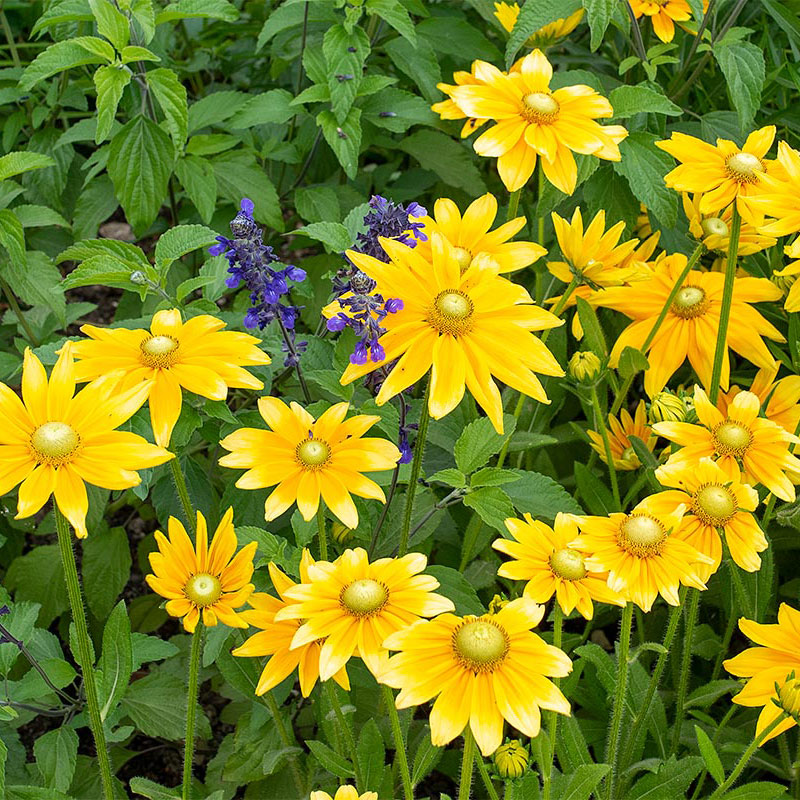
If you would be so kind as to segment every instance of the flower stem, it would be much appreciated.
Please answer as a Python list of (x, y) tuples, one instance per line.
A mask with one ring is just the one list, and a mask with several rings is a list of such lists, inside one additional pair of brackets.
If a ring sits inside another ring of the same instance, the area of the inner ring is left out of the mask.
[(192, 792), (192, 771), (194, 752), (195, 730), (195, 719), (198, 696), (198, 685), (200, 662), (204, 629), (203, 623), (201, 618), (192, 636), (192, 642), (189, 665), (189, 674), (187, 694), (187, 706), (182, 791), (182, 800), (191, 800)]
[(322, 502), (320, 500), (317, 511), (316, 516), (318, 531), (318, 538), (320, 559), (324, 561), (328, 561), (328, 549), (325, 514), (325, 508)]
[(593, 384), (591, 390), (591, 397), (595, 420), (602, 439), (615, 503), (618, 510), (622, 509), (616, 470), (613, 459), (610, 442), (605, 420), (599, 402), (596, 385)]
[(741, 224), (741, 218), (735, 201), (732, 207), (732, 213), (726, 270), (723, 288), (722, 302), (711, 380), (709, 388), (709, 398), (712, 404), (716, 404), (719, 391), (724, 357), (727, 347), (727, 335), (731, 309), (737, 261)]
[[(623, 609), (621, 625), (620, 642), (618, 654), (617, 677), (612, 717), (605, 758), (606, 763), (618, 764), (617, 751), (619, 747), (623, 714), (625, 706), (628, 675), (628, 661), (633, 614), (633, 604), (629, 601)], [(608, 800), (615, 800), (614, 787), (618, 769), (612, 768), (607, 777), (606, 796)]]
[(277, 319), (288, 352), (294, 361), (293, 365), (297, 375), (298, 379), (306, 404), (311, 404), (311, 397), (300, 365), (299, 356), (291, 336), (279, 314), (276, 319)]
[(689, 679), (689, 674), (691, 663), (693, 636), (698, 614), (699, 598), (699, 590), (690, 587), (687, 591), (687, 604), (685, 610), (686, 618), (682, 657), (678, 688), (676, 698), (676, 713), (671, 748), (671, 753), (676, 753), (680, 744), (681, 729), (685, 712), (685, 705)]
[[(21, 309), (12, 289), (4, 279), (0, 278), (0, 288), (3, 292), (9, 305), (13, 311), (25, 333), (30, 344), (34, 347), (38, 347), (40, 343), (29, 324), (24, 313)], [(0, 10), (0, 20), (6, 21), (4, 13)]]
[[(558, 714), (550, 710), (547, 714), (548, 720), (548, 731), (550, 740), (549, 751), (546, 765), (547, 777), (543, 784), (544, 791), (542, 800), (550, 800), (550, 793), (552, 778), (553, 765), (558, 728)], [(562, 644), (563, 612), (556, 598), (553, 607), (553, 646), (560, 649)], [(558, 687), (560, 683), (560, 678), (552, 678), (554, 685)]]
[(413, 800), (413, 788), (410, 774), (405, 742), (403, 736), (394, 696), (390, 688), (384, 684), (380, 686), (388, 709), (393, 737), (395, 745), (395, 756), (397, 760), (402, 783), (405, 800)]
[(344, 739), (349, 757), (352, 762), (355, 775), (356, 785), (360, 793), (364, 787), (361, 772), (358, 761), (358, 756), (355, 738), (341, 707), (335, 688), (331, 680), (323, 682), (336, 718), (338, 726)]
[(517, 216), (520, 199), (521, 189), (517, 189), (516, 191), (509, 193), (509, 199), (506, 217), (507, 222)]
[(178, 456), (177, 455), (169, 461), (170, 469), (177, 493), (179, 499), (190, 530), (195, 533), (195, 516), (188, 489)]
[(484, 760), (481, 753), (476, 750), (475, 755), (475, 762), (479, 773), (489, 796), (490, 800), (499, 800), (499, 797), (493, 784)]
[[(297, 748), (297, 743), (289, 733), (283, 720), (280, 715), (280, 709), (271, 691), (267, 691), (262, 697), (272, 715), (281, 740), (286, 748)], [(293, 755), (289, 760), (292, 769), (294, 781), (298, 792), (298, 796), (302, 797), (307, 794), (307, 789), (297, 764), (297, 756)]]
[(406, 492), (406, 502), (400, 541), (398, 548), (398, 556), (402, 557), (407, 551), (413, 511), (414, 500), (421, 469), (430, 418), (428, 406), (430, 391), (430, 380), (429, 380), (423, 399), (418, 431), (414, 447), (414, 452), (409, 479)]
[(469, 800), (470, 796), (475, 757), (474, 758), (475, 743), (468, 723), (464, 730), (463, 737), (464, 741), (459, 788), (457, 800)]
[(93, 666), (92, 651), (78, 575), (69, 523), (55, 503), (54, 514), (61, 557), (70, 605), (75, 626), (78, 651), (89, 713), (90, 725), (95, 743), (103, 793), (105, 800), (113, 800), (114, 794), (112, 773), (100, 709)]

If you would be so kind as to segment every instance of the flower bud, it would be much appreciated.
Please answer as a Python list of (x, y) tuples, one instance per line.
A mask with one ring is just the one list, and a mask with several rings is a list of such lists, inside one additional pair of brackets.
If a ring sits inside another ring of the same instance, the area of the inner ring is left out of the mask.
[(779, 288), (784, 295), (787, 295), (790, 289), (796, 280), (796, 276), (792, 275), (779, 275), (773, 274), (770, 278), (771, 282)]
[(493, 615), (498, 613), (509, 601), (498, 594), (495, 594), (489, 604), (489, 614)]
[(526, 770), (529, 762), (529, 757), (528, 750), (521, 744), (519, 740), (514, 739), (502, 745), (495, 751), (494, 756), (495, 766), (499, 775), (504, 778), (508, 778), (512, 779), (521, 777)]
[(724, 237), (728, 235), (729, 231), (727, 224), (720, 217), (710, 217), (702, 220), (701, 227), (705, 236), (717, 236)]
[(149, 282), (147, 278), (143, 272), (138, 270), (131, 273), (129, 279), (133, 284), (140, 285), (144, 285)]
[(776, 685), (777, 695), (776, 704), (796, 721), (800, 718), (800, 680), (797, 680), (793, 671), (782, 685)]
[(593, 353), (589, 351), (578, 351), (571, 358), (568, 365), (569, 374), (575, 379), (581, 382), (589, 382), (594, 380), (599, 374), (601, 367), (600, 359)]
[(331, 533), (334, 540), (339, 544), (343, 544), (351, 538), (353, 534), (353, 529), (348, 528), (338, 521), (333, 523)]
[(682, 422), (686, 421), (687, 409), (683, 400), (679, 397), (667, 391), (663, 391), (656, 394), (653, 398), (650, 407), (650, 418), (652, 422)]

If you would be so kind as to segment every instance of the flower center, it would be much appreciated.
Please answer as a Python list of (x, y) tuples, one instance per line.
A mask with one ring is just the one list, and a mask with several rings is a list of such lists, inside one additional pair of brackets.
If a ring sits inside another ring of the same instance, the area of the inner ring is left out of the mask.
[(734, 516), (738, 509), (736, 498), (728, 488), (719, 484), (708, 484), (695, 493), (692, 505), (692, 511), (704, 524), (716, 527), (722, 527)]
[(585, 566), (583, 557), (580, 552), (570, 548), (564, 548), (554, 551), (549, 558), (549, 563), (552, 571), (556, 576), (565, 580), (573, 581), (582, 579), (587, 573)]
[(179, 342), (172, 337), (164, 335), (153, 336), (143, 341), (140, 346), (142, 362), (147, 366), (155, 369), (162, 368), (168, 368), (175, 363), (179, 346)]
[(469, 267), (472, 261), (472, 255), (469, 250), (461, 247), (454, 247), (454, 254), (460, 269), (461, 273), (465, 272)]
[(701, 227), (705, 235), (709, 236), (714, 235), (723, 237), (728, 235), (729, 231), (727, 224), (720, 218), (716, 217), (705, 218), (701, 223)]
[(192, 576), (184, 587), (184, 591), (188, 599), (197, 606), (204, 607), (212, 605), (218, 601), (222, 593), (222, 586), (220, 580), (216, 577), (207, 573), (200, 573)]
[(385, 605), (388, 600), (389, 595), (387, 586), (372, 579), (362, 579), (355, 581), (343, 589), (340, 596), (340, 603), (348, 613), (358, 617), (371, 616), (379, 612)]
[(297, 445), (296, 452), (296, 458), (304, 468), (313, 470), (318, 469), (325, 465), (330, 459), (331, 453), (330, 446), (323, 440), (310, 437)]
[(456, 657), (465, 668), (478, 672), (483, 671), (492, 671), (504, 660), (509, 648), (509, 641), (507, 633), (495, 623), (484, 617), (479, 619), (470, 618), (454, 630), (452, 638), (452, 645)]
[(68, 461), (80, 445), (80, 437), (70, 426), (62, 422), (53, 421), (45, 423), (37, 428), (30, 437), (30, 444), (39, 463), (57, 466)]
[(521, 114), (529, 122), (542, 124), (552, 122), (558, 114), (560, 108), (559, 104), (550, 94), (542, 92), (535, 92), (523, 96)]
[(630, 554), (642, 558), (659, 555), (663, 545), (669, 535), (664, 526), (660, 521), (648, 515), (642, 514), (632, 514), (627, 517), (620, 527), (618, 537), (618, 544)]
[(469, 296), (460, 290), (451, 289), (438, 293), (429, 311), (427, 322), (442, 334), (460, 335), (468, 333), (472, 326), (472, 318), (474, 307), (473, 303)]
[(684, 286), (677, 294), (671, 308), (672, 312), (676, 315), (684, 319), (689, 319), (697, 317), (705, 313), (709, 305), (709, 301), (704, 290), (696, 286)]
[(752, 433), (748, 428), (737, 422), (727, 420), (714, 428), (713, 435), (716, 453), (721, 456), (732, 455), (742, 458), (752, 442)]
[(731, 155), (726, 162), (726, 166), (730, 176), (739, 182), (753, 183), (757, 181), (757, 173), (766, 171), (764, 165), (758, 157), (749, 153), (744, 152)]

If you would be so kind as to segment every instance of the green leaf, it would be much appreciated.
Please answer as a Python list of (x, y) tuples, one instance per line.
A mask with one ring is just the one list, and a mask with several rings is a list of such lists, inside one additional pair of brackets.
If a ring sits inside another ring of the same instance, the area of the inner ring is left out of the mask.
[(179, 652), (178, 648), (172, 643), (156, 637), (137, 632), (133, 632), (131, 636), (132, 658), (132, 670), (138, 670), (143, 664), (165, 659), (175, 655)]
[(104, 721), (116, 707), (127, 691), (132, 671), (132, 650), (130, 625), (124, 600), (121, 600), (111, 613), (104, 627), (101, 658), (98, 666), (100, 673), (98, 689), (101, 717)]
[(39, 16), (31, 32), (32, 38), (42, 30), (67, 22), (76, 22), (91, 21), (93, 17), (87, 0), (61, 0), (61, 2), (50, 3), (46, 10)]
[[(333, 188), (326, 186), (317, 186), (312, 188), (298, 188), (294, 194), (295, 206), (300, 217), (307, 222), (318, 222), (322, 221), (335, 222), (341, 220), (341, 210), (338, 194)], [(351, 236), (350, 245), (353, 240)]]
[[(23, 601), (18, 597), (10, 607), (10, 614), (3, 616), (2, 622), (4, 626), (15, 639), (25, 642), (29, 641), (34, 629), (41, 606), (38, 602)], [(7, 641), (0, 644), (0, 674), (7, 676), (21, 654), (19, 648), (13, 643)]]
[(8, 748), (1, 738), (0, 740), (0, 796), (5, 797), (6, 783), (6, 765), (8, 754)]
[(174, 149), (168, 135), (156, 124), (140, 114), (123, 127), (112, 139), (109, 152), (108, 171), (128, 221), (137, 232), (143, 233), (155, 219), (167, 192), (167, 186), (174, 160)]
[(56, 162), (49, 156), (44, 154), (33, 152), (23, 152), (15, 151), (0, 157), (0, 181), (4, 181), (16, 175), (30, 171), (54, 166)]
[(130, 789), (135, 793), (151, 800), (173, 800), (180, 797), (180, 790), (164, 787), (157, 783), (149, 779), (141, 777), (134, 777), (130, 779)]
[(298, 233), (307, 235), (311, 238), (321, 242), (325, 245), (328, 252), (336, 253), (340, 253), (350, 248), (353, 243), (350, 235), (345, 226), (337, 222), (315, 222), (292, 231), (293, 235)]
[(175, 260), (195, 250), (208, 247), (216, 242), (216, 232), (205, 225), (179, 225), (168, 230), (158, 240), (155, 250), (155, 264), (163, 274)]
[(210, 162), (205, 159), (195, 155), (186, 155), (178, 160), (175, 165), (175, 174), (203, 221), (207, 224), (211, 221), (214, 212), (217, 195), (217, 183), (213, 168)]
[(722, 800), (773, 800), (786, 796), (787, 790), (786, 785), (763, 781), (757, 781), (740, 786), (728, 792), (721, 796)]
[(618, 369), (621, 377), (628, 379), (633, 377), (640, 372), (645, 371), (649, 368), (649, 362), (644, 353), (637, 349), (630, 346), (626, 346), (620, 355)]
[(66, 261), (80, 261), (97, 256), (110, 256), (118, 261), (125, 262), (128, 269), (146, 269), (150, 264), (142, 249), (132, 243), (109, 239), (83, 239), (60, 253), (57, 259), (57, 264)]
[(131, 280), (131, 274), (135, 271), (130, 265), (113, 257), (97, 255), (85, 260), (63, 280), (62, 286), (65, 290), (82, 286), (97, 285), (103, 285), (125, 289), (131, 291), (138, 291), (138, 287)]
[(703, 767), (703, 760), (699, 757), (693, 756), (684, 758), (679, 761), (672, 755), (669, 760), (660, 764), (657, 772), (640, 778), (628, 792), (625, 800), (674, 800), (674, 798), (684, 796), (686, 791)]
[(280, 203), (275, 187), (250, 153), (235, 151), (216, 156), (212, 162), (220, 195), (231, 201), (238, 208), (243, 197), (252, 198), (255, 204), (254, 218), (280, 232), (284, 227)]
[(74, 38), (56, 42), (43, 51), (26, 67), (19, 84), (22, 89), (29, 90), (39, 82), (55, 74), (77, 66), (92, 64), (112, 63), (116, 57), (113, 48), (105, 41), (96, 37), (75, 37)]
[(46, 206), (30, 204), (14, 206), (13, 212), (24, 228), (31, 227), (43, 227), (56, 226), (70, 228), (69, 224), (62, 215)]
[(239, 13), (235, 6), (225, 0), (179, 0), (169, 4), (155, 17), (155, 26), (176, 20), (196, 18), (209, 18), (218, 19), (229, 22), (235, 21), (238, 17)]
[(147, 70), (146, 77), (148, 86), (156, 98), (165, 116), (165, 124), (178, 150), (182, 150), (188, 136), (188, 113), (187, 92), (177, 75), (172, 69), (164, 68), (159, 68), (152, 70)]
[(718, 784), (724, 783), (725, 778), (725, 771), (714, 745), (706, 733), (697, 724), (694, 727), (699, 749), (707, 770)]
[[(149, 736), (162, 737), (171, 741), (177, 741), (183, 739), (187, 705), (185, 681), (176, 675), (164, 673), (151, 673), (143, 678), (131, 682), (122, 701), (122, 708), (142, 733)], [(203, 717), (203, 712), (199, 710), (199, 716)]]
[(558, 19), (563, 19), (569, 16), (581, 7), (580, 0), (536, 0), (536, 2), (530, 2), (523, 4), (519, 16), (507, 42), (505, 54), (506, 66), (510, 67), (520, 49), (529, 37), (544, 26)]
[(609, 696), (613, 696), (616, 685), (617, 675), (617, 666), (615, 660), (597, 644), (591, 643), (577, 647), (574, 651), (576, 655), (592, 664), (596, 670), (598, 680), (605, 691)]
[(357, 27), (349, 31), (342, 25), (336, 25), (329, 28), (325, 34), (322, 48), (327, 67), (327, 83), (331, 100), (331, 110), (338, 123), (342, 126), (347, 119), (357, 94), (363, 72), (363, 66), (370, 49), (369, 39), (363, 29)]
[(496, 486), (487, 486), (466, 494), (463, 498), (464, 505), (476, 511), (483, 522), (502, 533), (506, 532), (505, 520), (515, 516), (513, 506), (509, 497), (503, 490)]
[(443, 753), (443, 748), (432, 745), (429, 730), (426, 735), (422, 736), (421, 740), (414, 757), (411, 779), (412, 779), (412, 785), (416, 786), (423, 778), (431, 772), (440, 759)]
[(576, 297), (577, 308), (581, 326), (583, 329), (586, 342), (593, 353), (603, 361), (608, 355), (608, 350), (607, 345), (603, 331), (598, 319), (595, 309), (582, 297)]
[(596, 515), (606, 515), (617, 510), (616, 505), (611, 492), (593, 472), (580, 462), (575, 462), (574, 469), (576, 482), (582, 498), (590, 512)]
[(553, 520), (558, 512), (580, 514), (584, 513), (581, 507), (560, 483), (545, 475), (531, 471), (513, 470), (520, 478), (505, 486), (505, 490), (520, 513), (529, 513), (535, 518), (542, 518)]
[(448, 468), (436, 472), (427, 478), (428, 482), (440, 482), (445, 484), (454, 488), (464, 488), (467, 484), (465, 474), (458, 469)]
[(161, 58), (147, 48), (138, 46), (126, 46), (121, 51), (121, 59), (123, 64), (127, 64), (134, 61), (160, 62)]
[(737, 681), (729, 680), (715, 680), (701, 686), (691, 692), (686, 703), (686, 708), (693, 708), (706, 709), (722, 697), (738, 689), (740, 685)]
[(25, 240), (23, 225), (12, 210), (2, 209), (0, 213), (0, 244), (6, 249), (13, 269), (15, 265), (19, 269), (24, 270), (26, 265)]
[(61, 561), (57, 545), (39, 545), (24, 556), (18, 557), (11, 563), (4, 581), (5, 588), (15, 592), (15, 601), (18, 603), (27, 600), (41, 605), (38, 620), (40, 626), (48, 627), (52, 621), (69, 607)]
[(561, 800), (588, 800), (597, 786), (610, 769), (609, 764), (585, 764), (578, 766), (572, 773), (558, 775), (553, 782), (553, 795)]
[(766, 75), (764, 55), (761, 48), (749, 42), (743, 41), (731, 41), (727, 37), (717, 44), (711, 49), (725, 77), (732, 103), (738, 111), (742, 129), (749, 127), (760, 107), (762, 91)]
[(486, 467), (476, 472), (471, 476), (470, 483), (470, 487), (493, 486), (498, 486), (510, 483), (519, 480), (520, 476), (518, 472), (506, 469), (499, 469), (495, 467)]
[(375, 125), (397, 133), (404, 132), (414, 124), (424, 124), (431, 125), (435, 124), (436, 118), (427, 101), (420, 97), (404, 90), (393, 88), (386, 88), (374, 94), (360, 105), (365, 119)]
[(455, 606), (455, 612), (460, 615), (470, 614), (479, 616), (483, 614), (485, 610), (473, 587), (462, 573), (450, 567), (435, 565), (429, 565), (426, 570), (426, 574), (430, 575), (440, 582), (440, 587), (435, 591), (451, 600)]
[(319, 113), (316, 119), (317, 123), (322, 129), (324, 138), (334, 152), (345, 173), (349, 178), (354, 179), (356, 175), (361, 142), (361, 110), (354, 107), (349, 110), (346, 120), (339, 125), (335, 116), (331, 111), (325, 110)]
[(793, 10), (787, 8), (784, 0), (761, 0), (762, 4), (775, 21), (796, 44), (800, 44), (800, 19), (797, 13), (797, 7)]
[(378, 790), (383, 776), (385, 759), (385, 749), (384, 742), (379, 729), (374, 719), (370, 718), (363, 726), (359, 735), (357, 747), (357, 757), (364, 783), (364, 787), (368, 790)]
[(674, 226), (677, 220), (677, 212), (676, 195), (664, 184), (664, 175), (674, 167), (674, 161), (671, 156), (655, 147), (656, 135), (641, 131), (631, 132), (620, 145), (621, 161), (613, 163), (614, 170), (628, 181), (632, 192), (655, 216), (662, 225), (668, 228)]
[(332, 774), (340, 778), (346, 779), (354, 776), (355, 774), (350, 761), (345, 759), (321, 741), (311, 740), (306, 740), (305, 743), (323, 768)]
[(505, 429), (505, 433), (501, 435), (496, 432), (490, 420), (486, 417), (482, 417), (466, 426), (456, 442), (454, 448), (454, 455), (457, 466), (463, 473), (468, 474), (485, 465), (490, 457), (500, 452), (507, 439), (513, 434), (516, 424), (516, 419), (506, 413), (503, 420)]
[(618, 6), (618, 0), (583, 0), (583, 5), (586, 11), (588, 24), (591, 32), (590, 47), (591, 51), (595, 51), (601, 43), (613, 16), (615, 10)]
[(106, 619), (130, 577), (131, 559), (129, 541), (124, 529), (119, 526), (104, 532), (95, 532), (85, 540), (83, 548), (82, 573), (87, 603), (92, 614), (99, 620)]
[(641, 84), (633, 86), (620, 86), (610, 92), (609, 99), (614, 110), (614, 119), (627, 118), (639, 113), (657, 113), (672, 116), (678, 116), (682, 114), (682, 109), (671, 101), (661, 92), (645, 84)]
[(483, 179), (466, 147), (447, 135), (438, 131), (423, 130), (402, 139), (399, 144), (400, 148), (411, 155), (424, 169), (428, 169), (437, 174), (446, 185), (462, 189), (472, 198), (486, 191)]
[(412, 46), (416, 46), (417, 38), (413, 22), (404, 6), (397, 0), (367, 0), (365, 7), (368, 14), (374, 14), (380, 17), (391, 27), (403, 36)]
[(413, 85), (418, 87), (426, 99), (432, 102), (442, 99), (441, 91), (437, 88), (437, 83), (441, 82), (442, 77), (436, 53), (428, 41), (420, 38), (415, 48), (401, 36), (391, 40), (384, 45), (385, 50), (397, 68), (411, 78)]
[(229, 118), (250, 99), (250, 95), (236, 91), (223, 91), (210, 94), (190, 105), (188, 114), (189, 134), (204, 128), (218, 124)]
[(261, 94), (252, 96), (228, 119), (227, 126), (232, 129), (243, 129), (265, 124), (283, 124), (289, 121), (298, 111), (290, 105), (293, 96), (284, 89), (274, 89)]
[(130, 27), (127, 19), (110, 0), (88, 0), (91, 9), (96, 22), (99, 33), (111, 42), (119, 52), (128, 44), (130, 34)]
[(34, 754), (37, 767), (47, 788), (62, 792), (67, 792), (72, 782), (76, 766), (78, 746), (78, 735), (72, 728), (61, 726), (38, 737), (34, 743)]
[(27, 304), (44, 306), (52, 310), (60, 322), (65, 325), (65, 314), (66, 302), (64, 297), (63, 277), (48, 254), (41, 251), (28, 251), (24, 263), (12, 262), (0, 266), (3, 276), (14, 288), (17, 295)]
[(125, 88), (130, 82), (132, 75), (130, 70), (116, 66), (99, 66), (93, 76), (97, 94), (97, 125), (94, 143), (99, 144), (108, 137), (114, 123), (118, 105)]

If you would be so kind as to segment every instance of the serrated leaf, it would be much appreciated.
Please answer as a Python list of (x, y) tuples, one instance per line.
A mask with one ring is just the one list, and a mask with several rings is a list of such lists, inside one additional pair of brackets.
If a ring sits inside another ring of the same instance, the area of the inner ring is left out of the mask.
[(365, 8), (368, 14), (375, 14), (385, 21), (388, 25), (399, 33), (414, 47), (417, 43), (417, 38), (413, 23), (406, 8), (397, 0), (367, 0)]
[(576, 462), (574, 466), (575, 479), (582, 499), (589, 511), (596, 515), (605, 515), (618, 510), (610, 490), (602, 482), (599, 478), (580, 462)]
[(421, 740), (414, 756), (414, 765), (411, 771), (411, 782), (414, 787), (427, 775), (431, 772), (438, 762), (442, 755), (444, 748), (438, 747), (431, 742), (430, 731)]
[(677, 761), (673, 755), (669, 760), (660, 764), (658, 770), (655, 774), (648, 774), (641, 778), (629, 789), (626, 800), (673, 800), (684, 795), (688, 787), (697, 776), (703, 767), (703, 762), (700, 757), (690, 756)]
[(39, 625), (46, 627), (59, 615), (69, 607), (64, 575), (57, 545), (38, 545), (35, 549), (13, 560), (4, 578), (4, 587), (15, 593), (15, 602), (29, 601), (40, 606), (38, 621)]
[(463, 498), (464, 505), (475, 510), (483, 522), (501, 533), (506, 532), (505, 520), (515, 516), (513, 506), (509, 497), (503, 490), (496, 486), (486, 486), (466, 494)]
[(467, 149), (461, 144), (439, 131), (423, 130), (404, 138), (400, 142), (400, 148), (415, 158), (422, 167), (435, 173), (449, 186), (462, 189), (471, 197), (475, 197), (485, 191), (485, 185), (483, 179)]
[(588, 800), (600, 782), (610, 769), (609, 764), (584, 764), (579, 766), (570, 774), (558, 775), (553, 782), (553, 794), (561, 800)]
[(235, 6), (225, 0), (179, 0), (168, 5), (155, 17), (155, 26), (176, 20), (196, 18), (207, 18), (218, 19), (229, 22), (235, 21), (238, 17), (239, 13)]
[(498, 486), (514, 482), (520, 479), (519, 473), (512, 470), (504, 469), (499, 469), (495, 467), (486, 467), (472, 474), (470, 481), (470, 487), (494, 486)]
[(243, 197), (252, 198), (255, 204), (254, 217), (257, 221), (264, 223), (278, 231), (282, 231), (284, 226), (279, 199), (273, 184), (251, 154), (238, 151), (234, 151), (216, 156), (212, 163), (215, 173), (219, 194), (229, 200), (238, 208)]
[(68, 22), (76, 22), (91, 21), (93, 17), (87, 0), (61, 0), (61, 2), (51, 3), (38, 18), (31, 31), (32, 38), (46, 28)]
[(621, 376), (626, 379), (634, 377), (639, 372), (649, 370), (649, 362), (644, 353), (637, 349), (630, 346), (626, 346), (620, 355), (618, 366), (618, 370)]
[(503, 420), (505, 430), (504, 434), (498, 434), (487, 417), (482, 417), (466, 426), (456, 442), (454, 448), (454, 455), (457, 466), (464, 474), (468, 474), (485, 465), (490, 457), (500, 452), (504, 444), (513, 433), (516, 426), (516, 419), (510, 415), (505, 414)]
[[(150, 674), (138, 680), (131, 682), (121, 704), (124, 711), (142, 733), (149, 736), (162, 737), (170, 741), (178, 741), (184, 737), (187, 706), (185, 681), (175, 675), (161, 672)], [(199, 711), (198, 716), (203, 716), (203, 712)]]
[(536, 2), (530, 2), (523, 4), (519, 15), (507, 42), (505, 54), (506, 66), (510, 67), (520, 49), (529, 37), (544, 26), (557, 20), (566, 18), (576, 11), (581, 7), (580, 0), (536, 0)]
[(451, 600), (455, 606), (455, 613), (462, 615), (470, 614), (479, 616), (483, 614), (485, 610), (473, 587), (462, 573), (450, 567), (435, 565), (429, 565), (426, 570), (426, 574), (433, 576), (441, 586), (435, 591)]
[(177, 178), (197, 210), (202, 220), (207, 224), (211, 221), (214, 212), (217, 195), (217, 183), (212, 165), (205, 159), (195, 155), (187, 155), (176, 162), (175, 171)]
[(173, 800), (180, 797), (180, 791), (176, 789), (167, 788), (149, 779), (141, 777), (134, 777), (130, 779), (130, 787), (131, 791), (150, 800)]
[(350, 32), (342, 25), (336, 25), (329, 28), (324, 37), (322, 49), (327, 67), (327, 83), (331, 100), (331, 110), (339, 125), (343, 125), (347, 118), (357, 94), (363, 71), (363, 65), (370, 50), (369, 40), (363, 30), (357, 27)]
[(292, 231), (293, 234), (301, 233), (323, 243), (329, 252), (337, 253), (341, 253), (351, 247), (352, 240), (348, 231), (341, 223), (335, 222), (315, 222)]
[(580, 514), (584, 513), (581, 507), (562, 485), (548, 476), (536, 472), (520, 470), (513, 470), (520, 478), (505, 486), (505, 490), (520, 513), (529, 513), (535, 518), (544, 518), (553, 521), (558, 512)]
[(155, 261), (158, 269), (163, 273), (177, 259), (195, 250), (207, 247), (215, 243), (217, 235), (215, 231), (203, 225), (178, 225), (165, 232), (158, 240), (155, 250)]
[(128, 618), (124, 600), (121, 600), (110, 614), (104, 627), (101, 656), (98, 666), (100, 673), (98, 689), (101, 717), (104, 721), (115, 708), (127, 691), (132, 669), (132, 652), (130, 622)]
[(459, 469), (448, 468), (438, 471), (427, 478), (428, 482), (440, 482), (445, 484), (454, 488), (462, 488), (466, 487), (466, 476)]
[(148, 86), (153, 93), (165, 116), (165, 123), (177, 149), (182, 150), (188, 134), (188, 114), (187, 93), (174, 70), (166, 68), (160, 68), (152, 70), (147, 70), (146, 77)]
[(585, 340), (592, 352), (599, 358), (603, 360), (608, 356), (608, 350), (606, 340), (595, 310), (584, 298), (577, 297), (577, 308), (581, 326), (584, 332)]
[(361, 141), (361, 110), (354, 107), (349, 111), (346, 119), (340, 125), (332, 112), (327, 110), (321, 112), (316, 116), (317, 123), (322, 129), (324, 138), (335, 154), (346, 175), (352, 179), (356, 177)]
[(727, 792), (721, 796), (721, 800), (775, 800), (786, 796), (787, 792), (786, 785), (765, 781), (757, 781), (740, 786)]
[(129, 541), (123, 528), (115, 527), (107, 531), (94, 533), (86, 539), (83, 550), (82, 573), (88, 607), (96, 619), (102, 620), (107, 618), (127, 582), (130, 575), (131, 559)]
[(37, 766), (46, 788), (60, 792), (67, 792), (72, 782), (76, 767), (78, 746), (78, 734), (71, 728), (63, 726), (38, 736), (33, 747)]
[(29, 90), (39, 82), (55, 74), (77, 66), (92, 64), (113, 63), (115, 56), (114, 50), (109, 43), (96, 37), (78, 37), (54, 43), (36, 57), (33, 62), (26, 67), (19, 84), (22, 89)]
[(657, 113), (672, 116), (678, 116), (682, 114), (682, 109), (667, 98), (663, 93), (643, 84), (632, 86), (621, 86), (611, 91), (608, 98), (612, 105), (614, 112), (614, 118), (627, 118), (639, 113)]
[(422, 98), (404, 90), (393, 88), (386, 88), (372, 95), (360, 105), (365, 119), (377, 126), (395, 132), (404, 132), (414, 124), (434, 124), (436, 118), (430, 107), (429, 103)]
[(110, 0), (89, 0), (89, 4), (96, 22), (99, 33), (113, 44), (119, 52), (128, 44), (130, 33), (130, 27), (127, 19)]
[(351, 762), (342, 757), (323, 742), (314, 740), (306, 740), (305, 743), (313, 755), (317, 759), (324, 769), (336, 776), (345, 779), (352, 777), (355, 774)]
[(130, 82), (132, 74), (128, 69), (115, 66), (100, 66), (94, 73), (93, 78), (97, 94), (97, 123), (94, 143), (99, 144), (107, 138), (113, 126), (118, 105), (125, 88)]
[(16, 175), (35, 170), (54, 166), (56, 162), (50, 156), (40, 153), (15, 151), (0, 157), (0, 181), (4, 181)]
[(264, 93), (252, 96), (228, 119), (227, 126), (234, 130), (248, 128), (264, 124), (283, 124), (289, 121), (298, 111), (290, 105), (293, 96), (284, 89), (275, 89)]
[(189, 107), (188, 120), (190, 133), (212, 125), (219, 124), (230, 117), (247, 102), (250, 96), (242, 92), (234, 91), (223, 91), (210, 94), (194, 103)]
[(91, 285), (103, 285), (125, 289), (132, 291), (138, 291), (138, 287), (131, 282), (130, 277), (133, 271), (130, 265), (115, 258), (107, 256), (93, 256), (84, 261), (64, 278), (63, 288), (67, 289)]
[(587, 15), (587, 19), (591, 34), (590, 43), (591, 52), (597, 50), (602, 41), (609, 24), (618, 5), (618, 0), (583, 0), (583, 5)]
[(712, 51), (725, 77), (732, 103), (738, 111), (742, 130), (750, 125), (761, 104), (761, 97), (766, 75), (764, 55), (761, 48), (749, 42), (743, 41), (730, 41), (726, 39), (715, 44)]
[(384, 742), (379, 729), (374, 719), (370, 718), (363, 726), (359, 735), (357, 747), (357, 756), (365, 788), (377, 790), (380, 786), (381, 780), (383, 776), (385, 759), (385, 749)]
[(18, 265), (18, 269), (24, 269), (26, 265), (25, 240), (23, 225), (12, 210), (3, 208), (0, 212), (0, 244), (7, 252), (12, 265)]
[(125, 46), (121, 52), (121, 59), (123, 64), (127, 64), (134, 61), (140, 61), (157, 62), (162, 61), (160, 57), (147, 48), (139, 46)]

